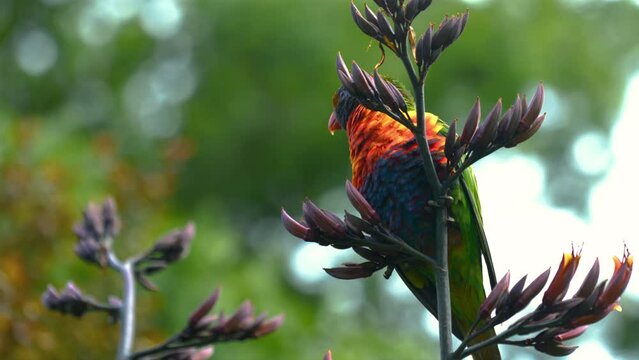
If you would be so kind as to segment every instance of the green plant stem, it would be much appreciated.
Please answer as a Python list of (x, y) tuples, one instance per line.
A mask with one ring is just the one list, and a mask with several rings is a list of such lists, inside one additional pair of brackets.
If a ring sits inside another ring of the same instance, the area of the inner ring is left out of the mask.
[(120, 336), (116, 358), (119, 360), (127, 360), (132, 351), (135, 329), (135, 305), (136, 301), (135, 290), (135, 282), (133, 264), (131, 260), (127, 261), (123, 263), (119, 261), (115, 255), (109, 249), (109, 265), (115, 270), (121, 274), (123, 282), (123, 303), (120, 312)]
[(414, 92), (417, 122), (417, 129), (413, 134), (419, 147), (427, 180), (431, 193), (438, 204), (435, 213), (435, 235), (436, 251), (435, 258), (439, 266), (434, 270), (437, 296), (437, 315), (439, 327), (440, 359), (448, 359), (452, 351), (452, 325), (451, 306), (450, 285), (448, 267), (448, 217), (447, 204), (444, 200), (448, 189), (443, 187), (438, 178), (434, 163), (430, 151), (425, 123), (425, 110), (424, 83), (426, 72), (423, 77), (418, 78), (409, 57), (409, 51), (404, 40), (400, 57), (410, 78)]

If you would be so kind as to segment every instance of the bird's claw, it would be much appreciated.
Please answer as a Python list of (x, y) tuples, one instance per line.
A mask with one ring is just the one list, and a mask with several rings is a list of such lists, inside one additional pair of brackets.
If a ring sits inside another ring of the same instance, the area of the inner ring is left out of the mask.
[(444, 195), (438, 198), (440, 206), (441, 205), (445, 205), (447, 206), (453, 203), (454, 199), (452, 196), (448, 195)]
[(394, 270), (394, 267), (389, 265), (386, 269), (383, 276), (384, 276), (385, 279), (389, 279), (392, 274)]

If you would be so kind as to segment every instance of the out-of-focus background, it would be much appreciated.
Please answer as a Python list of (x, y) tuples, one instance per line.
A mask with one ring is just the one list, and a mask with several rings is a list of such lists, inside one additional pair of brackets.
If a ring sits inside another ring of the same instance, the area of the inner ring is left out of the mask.
[[(74, 257), (71, 227), (88, 201), (101, 201), (111, 193), (118, 201), (125, 228), (117, 243), (120, 254), (132, 254), (149, 246), (158, 236), (193, 219), (198, 227), (190, 257), (155, 277), (160, 293), (140, 292), (137, 347), (149, 346), (181, 328), (190, 311), (218, 285), (223, 289), (220, 308), (232, 312), (243, 299), (250, 298), (259, 310), (287, 314), (283, 329), (259, 341), (218, 346), (215, 359), (318, 359), (330, 347), (338, 359), (412, 359), (436, 356), (434, 322), (395, 278), (348, 282), (329, 278), (321, 269), (352, 258), (349, 254), (300, 242), (284, 232), (278, 220), (281, 205), (297, 215), (306, 196), (337, 212), (347, 207), (342, 185), (350, 175), (345, 134), (329, 135), (326, 127), (333, 93), (338, 84), (333, 65), (337, 51), (370, 69), (380, 54), (352, 23), (347, 1), (249, 0), (40, 0), (0, 2), (0, 357), (4, 359), (112, 359), (118, 330), (97, 313), (80, 321), (44, 310), (39, 299), (48, 282), (61, 288), (68, 279), (102, 299), (119, 292), (118, 276), (83, 263)], [(597, 255), (608, 276), (612, 267), (611, 255), (621, 255), (624, 242), (638, 254), (637, 218), (639, 200), (636, 139), (639, 132), (639, 1), (537, 0), (439, 1), (416, 21), (418, 31), (447, 14), (470, 9), (471, 19), (461, 39), (448, 49), (433, 68), (427, 84), (427, 107), (445, 119), (464, 118), (478, 95), (488, 109), (500, 96), (508, 106), (519, 91), (531, 95), (539, 80), (546, 85), (548, 118), (539, 134), (519, 148), (501, 151), (476, 166), (487, 230), (499, 274), (511, 269), (514, 276), (535, 275), (559, 262), (562, 252), (583, 244), (583, 273)], [(639, 357), (636, 329), (639, 324), (639, 282), (634, 278), (622, 303), (624, 312), (611, 315), (574, 343), (584, 345), (571, 358), (630, 359)], [(529, 350), (503, 349), (508, 359), (533, 359), (539, 357)], [(382, 71), (401, 78), (400, 64), (388, 58)]]

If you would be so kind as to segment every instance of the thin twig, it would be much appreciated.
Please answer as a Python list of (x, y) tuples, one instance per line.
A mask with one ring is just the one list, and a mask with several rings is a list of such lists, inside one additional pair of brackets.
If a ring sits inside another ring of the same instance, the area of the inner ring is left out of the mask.
[(441, 269), (440, 264), (436, 260), (429, 256), (417, 250), (408, 244), (404, 241), (394, 236), (386, 234), (380, 232), (374, 235), (382, 236), (386, 240), (392, 242), (398, 246), (399, 246), (401, 251), (407, 255), (412, 256), (432, 266), (436, 269)]
[[(160, 344), (147, 349), (142, 350), (135, 353), (131, 355), (130, 359), (133, 360), (141, 358), (145, 356), (151, 355), (163, 352), (174, 349), (176, 349), (170, 345), (180, 338), (181, 334), (177, 334), (172, 336)], [(189, 344), (187, 347), (192, 345)]]
[(419, 147), (428, 184), (433, 198), (437, 200), (439, 204), (436, 209), (435, 218), (435, 226), (436, 260), (439, 268), (435, 270), (435, 277), (437, 297), (437, 315), (439, 326), (440, 354), (441, 359), (447, 359), (452, 351), (452, 321), (450, 287), (448, 267), (448, 223), (447, 204), (442, 201), (447, 192), (447, 188), (442, 187), (437, 174), (428, 143), (428, 138), (425, 123), (424, 81), (426, 77), (426, 73), (419, 79), (410, 60), (405, 38), (401, 45), (401, 59), (409, 76), (414, 92), (417, 122), (417, 129), (413, 133)]
[(121, 321), (120, 328), (120, 337), (117, 352), (117, 360), (124, 360), (128, 358), (132, 350), (135, 331), (135, 284), (133, 264), (131, 260), (125, 261), (123, 264), (109, 249), (109, 265), (115, 270), (121, 274), (123, 281), (123, 302), (120, 311), (120, 317)]

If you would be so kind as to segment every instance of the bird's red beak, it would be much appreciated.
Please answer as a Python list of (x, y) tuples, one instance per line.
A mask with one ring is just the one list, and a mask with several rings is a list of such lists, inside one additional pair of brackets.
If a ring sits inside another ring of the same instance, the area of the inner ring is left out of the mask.
[(335, 112), (332, 112), (330, 116), (328, 124), (328, 128), (331, 134), (334, 134), (335, 131), (338, 130), (342, 129), (337, 119)]

